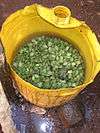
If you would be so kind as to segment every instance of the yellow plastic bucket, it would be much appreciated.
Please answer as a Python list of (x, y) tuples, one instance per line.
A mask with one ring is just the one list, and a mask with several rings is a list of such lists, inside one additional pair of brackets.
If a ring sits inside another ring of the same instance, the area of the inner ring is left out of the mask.
[[(19, 91), (27, 100), (36, 105), (43, 107), (51, 107), (59, 105), (73, 98), (90, 83), (93, 82), (94, 78), (96, 75), (100, 70), (100, 46), (95, 35), (87, 25), (83, 21), (79, 21), (71, 16), (71, 14), (70, 10), (66, 7), (62, 6), (58, 6), (53, 8), (47, 8), (37, 4), (33, 4), (33, 5), (25, 7), (24, 9), (19, 10), (11, 15), (4, 23), (1, 31), (0, 36), (4, 49), (7, 62), (9, 64), (13, 78), (14, 78), (18, 86)], [(64, 38), (70, 42), (78, 48), (80, 52), (83, 56), (85, 60), (86, 66), (86, 72), (84, 84), (80, 86), (78, 86), (74, 88), (62, 88), (57, 90), (49, 89), (51, 90), (45, 89), (40, 89), (25, 81), (17, 75), (15, 71), (11, 68), (11, 63), (13, 59), (17, 49), (20, 45), (22, 41), (26, 39), (28, 36), (40, 34), (47, 34), (47, 33), (58, 36)]]

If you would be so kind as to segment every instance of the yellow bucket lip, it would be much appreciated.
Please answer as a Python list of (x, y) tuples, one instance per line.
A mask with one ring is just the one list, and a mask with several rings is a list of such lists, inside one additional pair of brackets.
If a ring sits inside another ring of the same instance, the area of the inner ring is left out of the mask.
[(92, 79), (88, 82), (81, 85), (77, 86), (73, 88), (67, 88), (53, 89), (47, 89), (39, 88), (26, 81), (19, 76), (12, 68), (10, 65), (10, 67), (12, 72), (20, 79), (24, 82), (28, 84), (30, 86), (35, 88), (33, 89), (39, 90), (37, 91), (41, 91), (45, 92), (43, 91), (48, 92), (52, 92), (65, 91), (67, 89), (71, 90), (75, 90), (76, 88), (79, 89), (84, 87), (93, 82), (93, 79), (89, 78)]

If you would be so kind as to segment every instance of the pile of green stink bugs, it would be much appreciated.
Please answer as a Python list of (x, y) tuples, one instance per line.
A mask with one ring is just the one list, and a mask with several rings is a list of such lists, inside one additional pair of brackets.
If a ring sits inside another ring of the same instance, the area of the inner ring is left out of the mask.
[(76, 48), (75, 48), (69, 43), (68, 42), (56, 37), (44, 36), (39, 36), (34, 38), (29, 42), (25, 43), (18, 51), (12, 63), (12, 66), (13, 68), (20, 77), (26, 81), (37, 87), (45, 89), (52, 89), (67, 88), (71, 88), (80, 85), (84, 82), (85, 72), (85, 66), (84, 61), (82, 57)]

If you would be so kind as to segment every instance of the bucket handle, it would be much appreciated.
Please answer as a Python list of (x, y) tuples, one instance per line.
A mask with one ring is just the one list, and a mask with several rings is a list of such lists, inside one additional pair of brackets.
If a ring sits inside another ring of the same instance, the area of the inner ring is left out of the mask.
[(95, 74), (93, 75), (95, 75), (100, 72), (100, 44), (97, 39), (95, 34), (93, 32), (92, 35), (93, 40), (92, 41), (95, 45), (94, 46), (94, 50), (96, 58), (96, 65)]
[(97, 73), (100, 72), (100, 45), (99, 43), (99, 47), (97, 51), (97, 54), (96, 54), (98, 58), (97, 57), (96, 63), (97, 61), (97, 66), (96, 70), (97, 68)]
[(96, 43), (97, 41), (95, 49), (96, 61), (96, 66), (94, 76), (98, 74), (100, 71), (100, 45), (96, 38), (95, 37)]

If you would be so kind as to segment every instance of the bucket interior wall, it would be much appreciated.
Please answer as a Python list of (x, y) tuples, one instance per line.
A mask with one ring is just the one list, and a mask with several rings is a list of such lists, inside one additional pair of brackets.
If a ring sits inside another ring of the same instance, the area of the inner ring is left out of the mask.
[(45, 34), (50, 34), (60, 36), (58, 37), (63, 38), (72, 43), (78, 49), (85, 60), (86, 68), (85, 82), (87, 82), (89, 81), (92, 74), (93, 68), (93, 54), (91, 48), (91, 47), (88, 41), (80, 32), (78, 28), (70, 29), (64, 29), (58, 28), (50, 24), (44, 20), (39, 17), (31, 17), (27, 16), (27, 17), (22, 16), (20, 17), (11, 23), (7, 24), (5, 27), (3, 39), (3, 43), (5, 48), (5, 52), (6, 58), (10, 65), (13, 59), (17, 49), (20, 45), (23, 39), (24, 41), (28, 36), (32, 35), (43, 34), (47, 33)]

